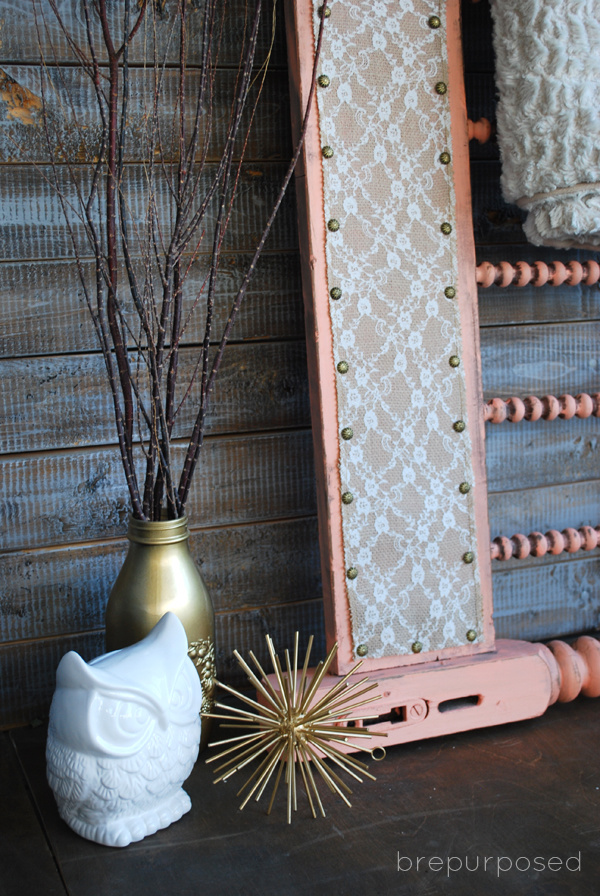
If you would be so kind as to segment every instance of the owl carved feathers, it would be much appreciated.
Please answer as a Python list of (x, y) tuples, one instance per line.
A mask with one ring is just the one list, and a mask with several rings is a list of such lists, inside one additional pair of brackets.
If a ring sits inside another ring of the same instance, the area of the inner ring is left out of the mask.
[(62, 658), (57, 671), (57, 684), (51, 708), (46, 754), (48, 780), (54, 793), (61, 817), (81, 836), (107, 846), (125, 846), (173, 823), (192, 807), (190, 799), (181, 786), (190, 773), (198, 755), (202, 692), (197, 670), (187, 654), (187, 638), (183, 626), (175, 615), (167, 612), (142, 642), (99, 657), (88, 664), (75, 652), (70, 652)]

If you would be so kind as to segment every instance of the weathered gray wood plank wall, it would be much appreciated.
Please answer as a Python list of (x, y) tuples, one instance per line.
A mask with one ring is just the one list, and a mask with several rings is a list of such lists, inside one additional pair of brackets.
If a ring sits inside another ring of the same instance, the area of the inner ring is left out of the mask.
[[(58, 659), (70, 648), (88, 658), (103, 650), (103, 614), (108, 593), (124, 555), (128, 506), (100, 358), (57, 203), (33, 162), (43, 162), (43, 143), (33, 115), (39, 83), (39, 48), (29, 1), (0, 0), (0, 625), (0, 727), (25, 722), (47, 711)], [(215, 398), (204, 460), (191, 501), (192, 548), (210, 588), (217, 611), (219, 676), (240, 683), (232, 649), (261, 651), (263, 633), (269, 631), (280, 644), (289, 644), (294, 630), (317, 635), (317, 653), (324, 644), (303, 320), (293, 196), (289, 198), (271, 238), (236, 328)], [(600, 333), (600, 290), (584, 287), (480, 291), (485, 397), (600, 390), (597, 337)], [(598, 419), (486, 427), (492, 535), (599, 523)], [(600, 560), (597, 552), (493, 565), (497, 635), (535, 639), (595, 628), (600, 624)], [(217, 321), (222, 324), (290, 148), (285, 42), (279, 20), (263, 108), (244, 172), (244, 223), (232, 233), (226, 257), (227, 277), (218, 298)], [(472, 149), (474, 224), (480, 262), (574, 256), (529, 248), (522, 237), (520, 212), (502, 203), (497, 150), (493, 144)], [(488, 3), (463, 3), (469, 117), (494, 116), (494, 92)], [(74, 117), (93, 133), (92, 103), (74, 68), (65, 75), (76, 87)], [(140, 139), (134, 123), (128, 145), (132, 198), (138, 189)], [(239, 36), (233, 31), (223, 63), (218, 102), (223, 103)], [(72, 142), (84, 178), (93, 140)], [(70, 57), (63, 40), (43, 32), (46, 56), (51, 42), (60, 61)], [(201, 257), (194, 268), (195, 282), (203, 282), (206, 261)], [(265, 20), (260, 53), (267, 53), (270, 24)], [(142, 97), (145, 86), (137, 71), (134, 95)], [(239, 8), (243, 0), (228, 4), (239, 28)], [(65, 136), (73, 123), (65, 112)]]
[[(58, 201), (45, 180), (43, 135), (37, 115), (41, 90), (38, 33), (55, 90), (53, 113), (60, 116), (60, 134), (82, 179), (88, 177), (98, 123), (90, 87), (74, 67), (68, 47), (55, 28), (36, 30), (32, 4), (0, 0), (0, 297), (0, 727), (25, 722), (47, 711), (58, 660), (70, 648), (89, 658), (103, 650), (104, 606), (124, 555), (128, 504), (103, 366), (79, 282)], [(217, 387), (207, 440), (189, 507), (193, 550), (213, 597), (217, 614), (219, 676), (241, 684), (232, 649), (263, 651), (263, 633), (270, 632), (278, 643), (287, 646), (298, 628), (305, 640), (314, 632), (318, 651), (324, 647), (313, 467), (294, 194), (283, 206), (235, 329)], [(238, 215), (229, 234), (213, 332), (222, 327), (285, 170), (291, 147), (284, 27), (280, 17), (260, 110), (242, 174)], [(227, 117), (244, 19), (244, 0), (227, 3), (229, 29), (221, 57), (215, 95), (216, 133), (221, 136)], [(136, 113), (151, 86), (141, 67), (133, 70), (131, 131), (127, 145), (127, 174), (131, 208), (143, 198), (141, 126)], [(182, 365), (192, 370), (199, 330), (189, 329)], [(271, 39), (271, 15), (264, 16), (257, 61), (265, 59)], [(80, 0), (69, 0), (60, 10), (81, 29)], [(207, 270), (207, 256), (198, 258), (190, 280), (201, 285)], [(184, 436), (193, 412), (191, 404), (177, 434)], [(164, 124), (168, 127), (169, 109), (164, 107)], [(68, 87), (73, 103), (63, 100)]]
[[(573, 287), (492, 288), (479, 290), (483, 383), (486, 398), (600, 391), (600, 291), (596, 285)], [(597, 524), (600, 519), (600, 419), (594, 419), (529, 423), (485, 425), (491, 537)], [(534, 640), (600, 628), (600, 555), (597, 551), (492, 563), (496, 635)], [(521, 210), (504, 204), (499, 187), (500, 165), (496, 143), (481, 145), (471, 142), (471, 168), (474, 202), (474, 224), (478, 261), (541, 261), (599, 258), (592, 253), (568, 252), (532, 247), (523, 239)], [(468, 117), (495, 119), (495, 95), (489, 2), (463, 2), (462, 7)]]

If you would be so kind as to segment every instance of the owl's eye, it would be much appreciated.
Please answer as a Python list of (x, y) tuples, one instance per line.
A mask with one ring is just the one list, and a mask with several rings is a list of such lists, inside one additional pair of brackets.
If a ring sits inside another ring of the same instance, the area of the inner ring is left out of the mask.
[(137, 707), (131, 704), (122, 704), (118, 716), (118, 725), (119, 729), (128, 734), (136, 734), (149, 722), (149, 712), (143, 707)]
[(170, 703), (170, 709), (176, 711), (178, 715), (189, 711), (193, 704), (194, 694), (190, 683), (186, 675), (180, 674), (177, 679), (176, 683), (171, 694)]
[(150, 738), (157, 723), (153, 706), (145, 703), (143, 695), (131, 695), (131, 699), (123, 698), (116, 698), (110, 695), (97, 692), (90, 705), (88, 713), (88, 722), (91, 737), (97, 748), (109, 755), (132, 755)]

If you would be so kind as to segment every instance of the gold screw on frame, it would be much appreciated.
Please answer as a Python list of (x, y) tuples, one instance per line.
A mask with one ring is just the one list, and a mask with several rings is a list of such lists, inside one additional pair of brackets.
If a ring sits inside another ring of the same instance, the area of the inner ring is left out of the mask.
[(337, 643), (333, 646), (324, 662), (320, 662), (309, 678), (308, 667), (313, 637), (309, 641), (300, 678), (298, 672), (299, 633), (295, 633), (293, 664), (287, 649), (285, 653), (285, 673), (275, 651), (272, 639), (267, 634), (266, 642), (279, 689), (274, 688), (254, 654), (250, 651), (257, 675), (235, 649), (234, 654), (244, 672), (263, 700), (262, 704), (217, 681), (217, 685), (244, 702), (250, 709), (234, 709), (218, 702), (214, 707), (228, 711), (228, 715), (207, 713), (202, 716), (228, 720), (222, 727), (252, 729), (247, 733), (208, 746), (226, 748), (208, 759), (207, 764), (225, 759), (215, 770), (217, 774), (214, 783), (225, 781), (239, 770), (261, 757), (261, 764), (247, 779), (238, 792), (238, 796), (247, 791), (240, 808), (244, 808), (253, 795), (258, 802), (278, 766), (267, 814), (271, 812), (284, 767), (287, 790), (287, 822), (291, 823), (292, 809), (297, 811), (297, 767), (300, 772), (312, 814), (316, 819), (315, 802), (324, 818), (325, 813), (315, 779), (314, 769), (332, 792), (340, 796), (347, 805), (352, 806), (346, 795), (353, 792), (326, 761), (333, 764), (356, 780), (363, 783), (358, 771), (375, 781), (364, 763), (343, 753), (336, 745), (345, 745), (355, 738), (361, 739), (388, 735), (381, 732), (371, 732), (365, 727), (344, 727), (365, 717), (363, 712), (359, 717), (347, 714), (377, 699), (380, 695), (364, 696), (378, 686), (376, 682), (366, 685), (367, 677), (349, 686), (348, 679), (362, 664), (362, 660), (321, 697), (317, 698), (317, 692), (337, 653)]

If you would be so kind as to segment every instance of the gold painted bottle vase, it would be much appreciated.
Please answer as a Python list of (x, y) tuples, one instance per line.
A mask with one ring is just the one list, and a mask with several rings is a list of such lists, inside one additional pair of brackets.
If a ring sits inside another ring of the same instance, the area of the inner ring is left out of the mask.
[[(108, 651), (122, 648), (143, 639), (167, 611), (173, 611), (183, 624), (188, 638), (188, 653), (196, 666), (202, 684), (203, 696), (201, 712), (209, 712), (213, 709), (216, 671), (214, 637), (214, 611), (208, 591), (190, 552), (187, 517), (171, 520), (141, 521), (131, 517), (127, 536), (130, 543), (126, 558), (109, 597), (106, 612), (106, 646)], [(202, 719), (201, 750), (207, 745), (210, 725), (210, 719)]]

